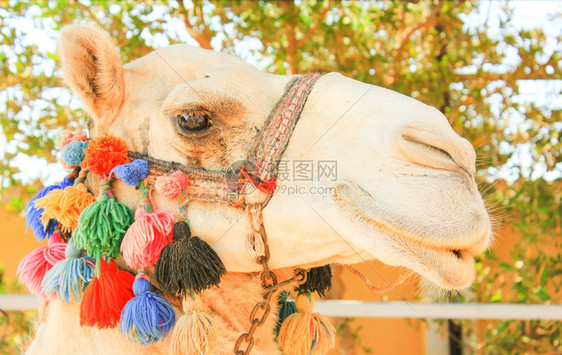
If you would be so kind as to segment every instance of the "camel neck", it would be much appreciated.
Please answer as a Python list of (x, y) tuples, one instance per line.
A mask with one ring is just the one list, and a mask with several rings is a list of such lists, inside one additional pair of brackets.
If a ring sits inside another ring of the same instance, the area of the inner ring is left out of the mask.
[[(239, 336), (247, 332), (251, 325), (250, 314), (257, 303), (262, 301), (262, 288), (260, 282), (259, 273), (227, 273), (222, 279), (219, 287), (215, 287), (202, 292), (201, 299), (205, 307), (204, 311), (208, 312), (218, 337), (218, 344), (213, 354), (232, 354), (236, 342)], [(275, 336), (274, 329), (278, 319), (278, 292), (276, 292), (270, 301), (271, 311), (264, 324), (257, 328), (254, 334), (254, 346), (251, 354), (277, 354), (281, 352), (274, 340)], [(282, 277), (284, 272), (275, 272)]]

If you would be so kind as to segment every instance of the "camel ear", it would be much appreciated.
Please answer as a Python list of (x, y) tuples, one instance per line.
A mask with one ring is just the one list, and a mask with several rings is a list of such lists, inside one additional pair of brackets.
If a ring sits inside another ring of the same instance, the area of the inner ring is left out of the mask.
[(64, 80), (79, 97), (94, 120), (95, 124), (103, 130), (111, 125), (121, 106), (124, 96), (124, 84), (122, 64), (117, 52), (110, 38), (102, 31), (96, 28), (75, 25), (64, 27), (61, 33), (59, 45), (59, 54), (62, 64), (62, 71)]

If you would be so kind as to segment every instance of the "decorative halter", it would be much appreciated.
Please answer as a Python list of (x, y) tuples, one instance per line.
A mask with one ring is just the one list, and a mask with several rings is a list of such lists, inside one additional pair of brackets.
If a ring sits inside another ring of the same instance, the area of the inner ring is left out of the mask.
[[(63, 163), (74, 170), (61, 184), (44, 188), (26, 206), (26, 221), (40, 241), (49, 236), (49, 245), (31, 253), (20, 264), (18, 272), (31, 291), (44, 298), (55, 296), (64, 301), (81, 300), (81, 325), (111, 328), (120, 324), (121, 332), (132, 341), (145, 345), (160, 340), (172, 330), (171, 351), (180, 354), (211, 354), (215, 337), (210, 318), (203, 312), (198, 294), (210, 287), (217, 286), (226, 269), (213, 249), (197, 236), (192, 236), (187, 215), (187, 203), (194, 200), (223, 203), (246, 209), (250, 219), (251, 230), (248, 236), (248, 251), (262, 269), (260, 276), (264, 299), (256, 304), (250, 315), (251, 328), (239, 337), (234, 347), (234, 354), (249, 354), (254, 344), (254, 332), (268, 318), (272, 296), (283, 287), (294, 284), (299, 292), (295, 305), (281, 298), (281, 322), (277, 340), (285, 355), (300, 354), (325, 354), (334, 344), (334, 329), (324, 317), (313, 313), (312, 291), (322, 295), (331, 287), (331, 271), (329, 265), (308, 270), (297, 268), (292, 278), (279, 283), (275, 274), (268, 266), (270, 251), (261, 213), (275, 192), (279, 163), (319, 74), (308, 74), (294, 79), (269, 116), (250, 157), (238, 170), (213, 171), (188, 167), (178, 163), (159, 160), (140, 153), (128, 151), (122, 140), (109, 136), (87, 141), (85, 134), (70, 134), (63, 137)], [(141, 204), (134, 213), (112, 195), (110, 184), (116, 177), (142, 191)], [(152, 186), (166, 198), (180, 201), (180, 212), (175, 218), (170, 211), (154, 210), (150, 198)], [(88, 192), (85, 183), (86, 172), (96, 173), (101, 178), (100, 193), (97, 200)], [(118, 268), (115, 260), (121, 253), (129, 267), (138, 271), (137, 277)], [(175, 299), (181, 297), (184, 314), (178, 319), (167, 298)], [(249, 183), (262, 192), (261, 201), (248, 200)], [(160, 292), (154, 291), (153, 282)]]
[(246, 186), (248, 182), (264, 193), (272, 195), (275, 191), (277, 180), (278, 165), (284, 153), (310, 93), (316, 81), (320, 78), (321, 74), (313, 73), (296, 78), (290, 84), (287, 90), (271, 112), (259, 137), (253, 151), (246, 164), (240, 168), (239, 172), (232, 170), (213, 171), (188, 167), (178, 163), (159, 160), (137, 152), (129, 152), (130, 160), (141, 159), (148, 161), (152, 174), (159, 175), (176, 171), (183, 171), (190, 178), (190, 186), (186, 196), (186, 200), (215, 201), (244, 207)]

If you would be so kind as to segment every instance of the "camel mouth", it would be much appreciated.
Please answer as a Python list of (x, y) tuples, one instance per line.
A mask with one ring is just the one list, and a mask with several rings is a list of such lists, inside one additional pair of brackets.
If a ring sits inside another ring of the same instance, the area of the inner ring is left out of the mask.
[(470, 287), (475, 278), (475, 259), (476, 255), (473, 250), (467, 249), (440, 249), (427, 247), (420, 244), (402, 245), (403, 249), (412, 259), (405, 262), (403, 266), (414, 269), (417, 272), (428, 279), (433, 283), (442, 288), (450, 290), (461, 290)]
[(414, 271), (441, 288), (449, 290), (462, 290), (470, 287), (475, 278), (475, 257), (480, 254), (471, 248), (457, 249), (439, 248), (431, 247), (423, 244), (410, 241), (397, 240), (398, 236), (387, 230), (382, 236), (378, 234), (379, 238), (385, 238), (398, 257), (388, 259), (375, 252), (373, 255), (381, 261), (389, 265), (405, 267)]
[[(421, 275), (439, 287), (450, 290), (458, 290), (470, 287), (475, 277), (475, 257), (487, 249), (490, 242), (490, 230), (488, 224), (468, 233), (460, 227), (458, 233), (467, 233), (467, 238), (471, 242), (467, 242), (460, 236), (443, 236), (443, 243), (427, 242), (404, 229), (383, 222), (367, 208), (366, 196), (370, 200), (372, 196), (367, 196), (354, 185), (340, 185), (334, 198), (336, 202), (342, 210), (353, 222), (356, 233), (360, 234), (364, 237), (357, 240), (361, 249), (367, 251), (375, 258), (388, 265), (405, 267)], [(451, 242), (451, 240), (458, 240), (458, 242)]]

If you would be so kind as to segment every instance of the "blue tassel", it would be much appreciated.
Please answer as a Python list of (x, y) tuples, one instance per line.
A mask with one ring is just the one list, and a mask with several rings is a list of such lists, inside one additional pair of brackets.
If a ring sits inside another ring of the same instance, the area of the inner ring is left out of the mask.
[(38, 194), (31, 199), (26, 206), (25, 211), (26, 216), (25, 221), (27, 225), (26, 232), (31, 226), (35, 237), (39, 241), (41, 241), (53, 234), (55, 228), (58, 223), (54, 220), (50, 220), (46, 226), (43, 225), (40, 220), (44, 209), (39, 209), (35, 208), (35, 201), (38, 199), (43, 197), (53, 190), (58, 189), (63, 189), (69, 186), (73, 185), (74, 178), (65, 177), (61, 183), (45, 187), (37, 193)]
[(120, 327), (121, 333), (127, 337), (130, 341), (146, 345), (159, 340), (165, 337), (173, 327), (176, 321), (176, 314), (174, 309), (166, 299), (159, 295), (151, 291), (151, 284), (142, 274), (138, 274), (133, 286), (133, 290), (136, 297), (128, 301), (121, 314)]
[(137, 159), (133, 161), (133, 162), (115, 167), (115, 175), (121, 179), (126, 185), (131, 186), (136, 186), (140, 181), (145, 179), (149, 175), (150, 169), (147, 161), (141, 159)]
[(70, 166), (76, 166), (80, 165), (85, 156), (85, 153), (84, 149), (87, 148), (87, 143), (83, 141), (74, 141), (67, 144), (64, 148), (62, 154), (62, 160)]
[(81, 301), (82, 295), (90, 282), (94, 277), (95, 267), (95, 263), (93, 258), (86, 256), (82, 256), (82, 251), (76, 248), (71, 238), (68, 243), (65, 254), (67, 259), (61, 261), (54, 265), (52, 269), (48, 271), (43, 280), (42, 286), (45, 294), (49, 295), (55, 293), (59, 299), (70, 303), (72, 298), (79, 302)]
[(278, 316), (278, 320), (276, 325), (274, 329), (274, 333), (276, 337), (279, 335), (280, 328), (284, 320), (292, 314), (296, 313), (297, 311), (295, 303), (287, 300), (289, 293), (285, 291), (280, 293), (278, 303), (279, 307)]

